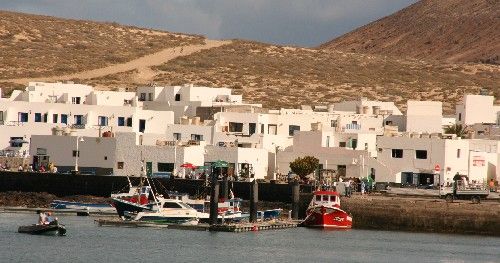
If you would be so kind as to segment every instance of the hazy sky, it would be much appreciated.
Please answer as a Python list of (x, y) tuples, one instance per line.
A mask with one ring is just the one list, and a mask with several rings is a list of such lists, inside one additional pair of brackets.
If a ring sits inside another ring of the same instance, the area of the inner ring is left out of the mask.
[(316, 46), (353, 29), (390, 14), (413, 3), (418, 0), (162, 0), (19, 0), (0, 0), (0, 9), (56, 16), (68, 18), (115, 22), (149, 28), (163, 29), (168, 31), (201, 34), (211, 38), (219, 39), (238, 38), (248, 39), (271, 43), (305, 46)]

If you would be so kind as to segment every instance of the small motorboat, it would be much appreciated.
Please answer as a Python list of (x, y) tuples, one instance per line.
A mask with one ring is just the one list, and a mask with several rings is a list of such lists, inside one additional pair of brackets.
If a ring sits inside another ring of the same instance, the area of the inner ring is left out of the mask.
[(306, 212), (306, 218), (302, 224), (307, 227), (331, 228), (346, 229), (352, 228), (352, 217), (345, 211), (340, 208), (340, 196), (337, 192), (333, 191), (316, 191)]
[(21, 226), (18, 228), (18, 232), (21, 233), (25, 233), (35, 235), (40, 235), (61, 236), (65, 236), (66, 234), (66, 229), (64, 225), (60, 224), (56, 221), (54, 221), (48, 224), (36, 224), (25, 226)]
[(59, 200), (54, 200), (50, 203), (50, 207), (54, 209), (68, 209), (81, 210), (85, 210), (89, 212), (101, 212), (99, 213), (108, 212), (114, 212), (115, 210), (115, 206), (114, 208), (111, 204), (105, 203), (91, 203), (75, 202)]

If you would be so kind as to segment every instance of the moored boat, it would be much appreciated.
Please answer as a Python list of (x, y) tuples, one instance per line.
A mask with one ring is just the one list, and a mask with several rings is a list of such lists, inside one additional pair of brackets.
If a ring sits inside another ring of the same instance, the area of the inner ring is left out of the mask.
[(111, 212), (115, 211), (115, 209), (111, 204), (107, 203), (90, 203), (76, 202), (57, 200), (55, 200), (50, 203), (50, 207), (56, 209), (69, 209), (82, 210), (86, 210), (90, 212)]
[(302, 224), (308, 227), (331, 228), (348, 229), (352, 227), (352, 217), (345, 211), (340, 208), (340, 197), (338, 193), (334, 191), (315, 191), (312, 199), (306, 212), (306, 218)]
[(165, 224), (171, 224), (194, 225), (198, 224), (199, 220), (199, 212), (194, 209), (188, 205), (179, 200), (175, 199), (170, 199), (158, 198), (157, 204), (157, 208), (153, 211), (142, 211), (135, 214), (126, 214), (126, 217), (133, 221), (141, 221), (158, 223)]
[(66, 234), (66, 228), (62, 225), (57, 222), (58, 221), (54, 221), (49, 224), (36, 224), (25, 226), (21, 226), (17, 229), (19, 233), (24, 233), (36, 235), (42, 235), (61, 236), (65, 236)]

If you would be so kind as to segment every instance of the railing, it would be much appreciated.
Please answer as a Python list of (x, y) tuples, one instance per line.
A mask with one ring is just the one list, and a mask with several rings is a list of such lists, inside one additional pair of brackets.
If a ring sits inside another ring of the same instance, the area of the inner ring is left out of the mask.
[(359, 130), (361, 129), (361, 125), (359, 124), (346, 124), (344, 128), (344, 129), (349, 130)]
[(86, 125), (84, 124), (73, 124), (72, 123), (71, 128), (76, 129), (85, 129), (86, 127)]

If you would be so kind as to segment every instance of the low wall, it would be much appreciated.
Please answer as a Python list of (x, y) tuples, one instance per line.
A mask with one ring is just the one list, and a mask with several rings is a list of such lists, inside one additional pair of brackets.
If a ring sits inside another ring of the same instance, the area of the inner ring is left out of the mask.
[(353, 228), (384, 230), (427, 232), (446, 233), (477, 234), (500, 236), (500, 203), (495, 201), (482, 202), (481, 204), (473, 204), (469, 201), (464, 201), (451, 203), (447, 203), (443, 200), (391, 197), (372, 197), (352, 196), (354, 197), (342, 199), (342, 208), (353, 215)]
[[(116, 192), (122, 190), (128, 190), (128, 182), (126, 177), (114, 176), (79, 175), (63, 174), (40, 173), (18, 172), (8, 172), (2, 171), (0, 174), (0, 192), (10, 191), (31, 192), (46, 192), (57, 196), (84, 195), (90, 195), (104, 197), (109, 197), (112, 192)], [(177, 191), (181, 193), (187, 193), (194, 196), (204, 196), (209, 194), (209, 190), (205, 186), (205, 181), (201, 180), (177, 179), (164, 179), (156, 178), (151, 181), (158, 193), (164, 194), (168, 191)], [(259, 200), (273, 202), (291, 203), (291, 185), (287, 184), (261, 183), (259, 186)], [(230, 182), (228, 186), (232, 189), (235, 196), (243, 199), (248, 200), (250, 195), (250, 182)], [(310, 192), (312, 187), (303, 185), (301, 191), (306, 192)], [(131, 178), (133, 184), (137, 186), (139, 178)]]

